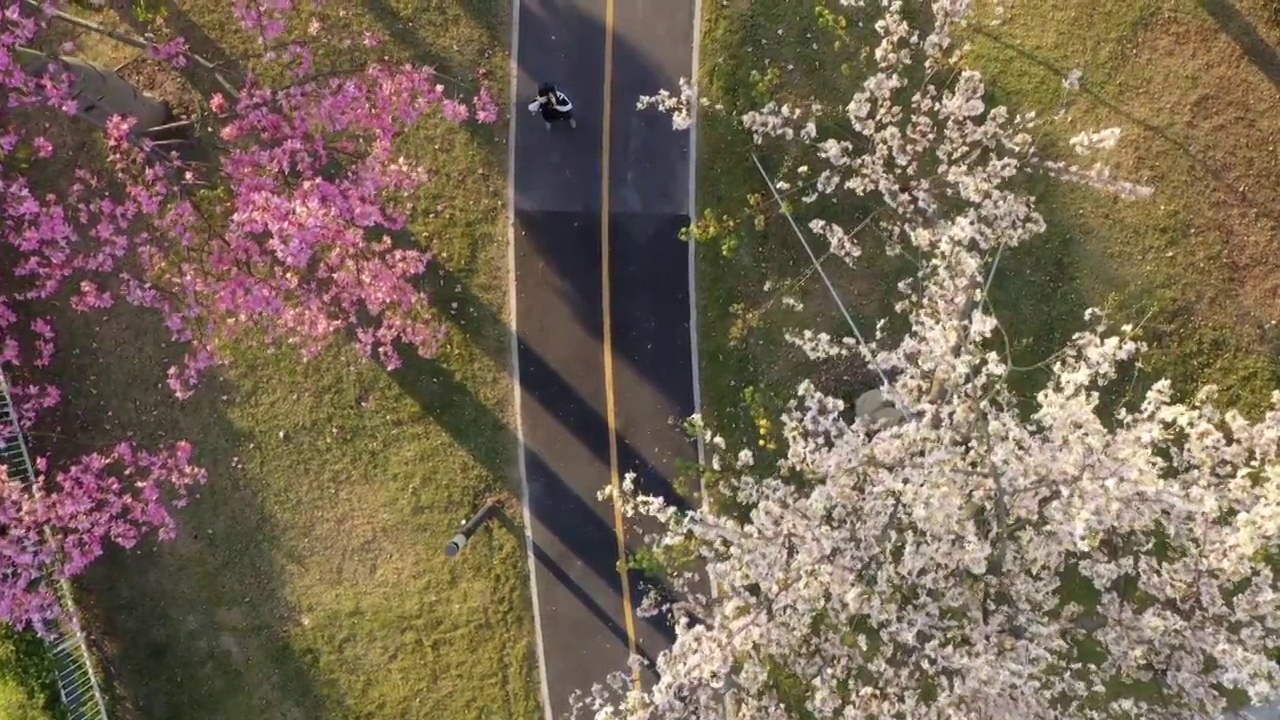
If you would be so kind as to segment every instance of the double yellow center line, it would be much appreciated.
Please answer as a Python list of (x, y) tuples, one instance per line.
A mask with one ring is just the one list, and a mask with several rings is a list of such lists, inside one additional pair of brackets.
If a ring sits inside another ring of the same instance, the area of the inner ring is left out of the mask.
[[(606, 0), (604, 30), (605, 34), (601, 164), (601, 266), (603, 327), (602, 338), (610, 467), (610, 481), (613, 493), (614, 528), (616, 537), (625, 625), (629, 654), (634, 657), (638, 652), (633, 607), (628, 576), (624, 519), (621, 503), (621, 481), (619, 467), (612, 338), (609, 229), (610, 225), (610, 181), (611, 115), (614, 44), (615, 0)], [(633, 686), (640, 689), (640, 670), (635, 666), (632, 671)]]

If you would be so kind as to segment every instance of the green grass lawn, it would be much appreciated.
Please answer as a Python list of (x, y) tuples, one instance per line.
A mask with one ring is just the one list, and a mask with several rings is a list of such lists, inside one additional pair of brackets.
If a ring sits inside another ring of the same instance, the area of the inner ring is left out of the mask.
[[(992, 301), (1014, 339), (1014, 356), (1020, 366), (1042, 361), (1080, 326), (1085, 306), (1107, 306), (1123, 321), (1147, 318), (1143, 336), (1153, 347), (1144, 360), (1151, 373), (1170, 377), (1185, 391), (1211, 381), (1223, 387), (1226, 401), (1256, 412), (1280, 383), (1276, 360), (1280, 314), (1280, 258), (1273, 250), (1280, 224), (1280, 69), (1280, 16), (1266, 0), (1241, 0), (1232, 7), (1217, 0), (1018, 0), (1004, 23), (971, 36), (967, 61), (987, 74), (998, 102), (1052, 116), (1061, 107), (1071, 119), (1042, 138), (1051, 150), (1082, 129), (1120, 125), (1128, 133), (1110, 160), (1124, 176), (1157, 186), (1151, 201), (1127, 203), (1088, 189), (1043, 183), (1035, 189), (1050, 230), (1035, 242), (1004, 257)], [(704, 394), (708, 416), (728, 438), (766, 445), (776, 441), (769, 423), (801, 378), (814, 377), (829, 390), (852, 396), (869, 382), (857, 364), (815, 366), (784, 342), (783, 332), (795, 326), (848, 332), (749, 157), (749, 138), (725, 118), (711, 115), (700, 125), (699, 209), (718, 226), (699, 250), (699, 291)], [(842, 107), (851, 95), (851, 82), (838, 71), (843, 62), (858, 62), (849, 48), (833, 55), (809, 1), (732, 0), (705, 4), (701, 78), (704, 96), (733, 116), (769, 101), (811, 97)], [(835, 258), (823, 262), (864, 331), (887, 313), (886, 299), (901, 270), (871, 253), (862, 267), (851, 269)], [(763, 156), (772, 173), (813, 160), (775, 150)], [(1077, 66), (1083, 71), (1083, 89), (1064, 101), (1061, 79)], [(866, 207), (823, 208), (831, 219), (860, 219)], [(815, 211), (796, 202), (794, 209), (802, 225)], [(803, 301), (803, 312), (786, 307), (786, 295)]]
[[(59, 374), (70, 403), (60, 436), (34, 436), (41, 449), (95, 447), (126, 436), (148, 443), (190, 438), (211, 478), (198, 500), (180, 513), (181, 538), (114, 554), (78, 584), (121, 720), (524, 719), (538, 715), (523, 542), (500, 529), (484, 530), (461, 557), (447, 561), (441, 549), (450, 535), (488, 496), (512, 490), (511, 385), (507, 374), (505, 184), (505, 126), (463, 128), (442, 123), (425, 126), (405, 141), (405, 151), (426, 161), (438, 178), (415, 202), (414, 233), (440, 256), (429, 283), (454, 330), (440, 356), (389, 375), (340, 347), (309, 364), (247, 345), (236, 349), (233, 366), (184, 404), (163, 389), (165, 364), (175, 351), (152, 315), (120, 310), (103, 317), (66, 316)], [(328, 4), (325, 40), (357, 39), (350, 49), (328, 42), (316, 65), (334, 67), (383, 56), (435, 63), (447, 75), (472, 84), (481, 73), (495, 79), (495, 94), (506, 96), (506, 3), (497, 0), (365, 2)], [(174, 5), (149, 0), (134, 7), (164, 12), (200, 54), (235, 65), (255, 52), (220, 0), (194, 0)], [(137, 60), (121, 70), (182, 104), (183, 81)], [(104, 40), (84, 38), (83, 53), (110, 65), (135, 55)], [(367, 28), (390, 38), (372, 50), (357, 42)]]

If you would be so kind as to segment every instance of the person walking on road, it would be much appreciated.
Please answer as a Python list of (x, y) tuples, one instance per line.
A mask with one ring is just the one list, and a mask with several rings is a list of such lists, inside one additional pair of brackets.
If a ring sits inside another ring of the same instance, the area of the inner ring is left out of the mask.
[(553, 123), (559, 121), (567, 121), (571, 129), (576, 127), (576, 121), (572, 115), (573, 106), (571, 100), (552, 83), (544, 82), (539, 85), (537, 98), (528, 107), (531, 114), (540, 113), (549, 132)]

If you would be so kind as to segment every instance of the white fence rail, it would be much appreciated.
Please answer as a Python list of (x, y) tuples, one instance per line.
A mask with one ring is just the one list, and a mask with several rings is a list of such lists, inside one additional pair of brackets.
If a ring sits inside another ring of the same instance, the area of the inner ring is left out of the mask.
[[(108, 720), (107, 706), (101, 685), (68, 581), (58, 583), (58, 596), (64, 612), (64, 619), (56, 635), (48, 644), (54, 660), (58, 687), (69, 720)], [(7, 378), (0, 369), (0, 461), (7, 469), (10, 478), (26, 483), (34, 482), (35, 475), (25, 438), (19, 424)]]

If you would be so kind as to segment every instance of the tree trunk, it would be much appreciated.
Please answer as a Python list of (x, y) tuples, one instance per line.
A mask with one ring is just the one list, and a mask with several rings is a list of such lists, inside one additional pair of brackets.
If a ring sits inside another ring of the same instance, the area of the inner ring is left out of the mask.
[(135, 119), (134, 132), (142, 132), (167, 123), (171, 111), (165, 102), (146, 95), (117, 73), (74, 58), (62, 57), (56, 59), (38, 51), (19, 47), (17, 53), (28, 75), (37, 76), (49, 70), (55, 62), (72, 75), (74, 96), (77, 102), (77, 116), (90, 122), (100, 128), (105, 128), (107, 119), (114, 115), (121, 115)]

